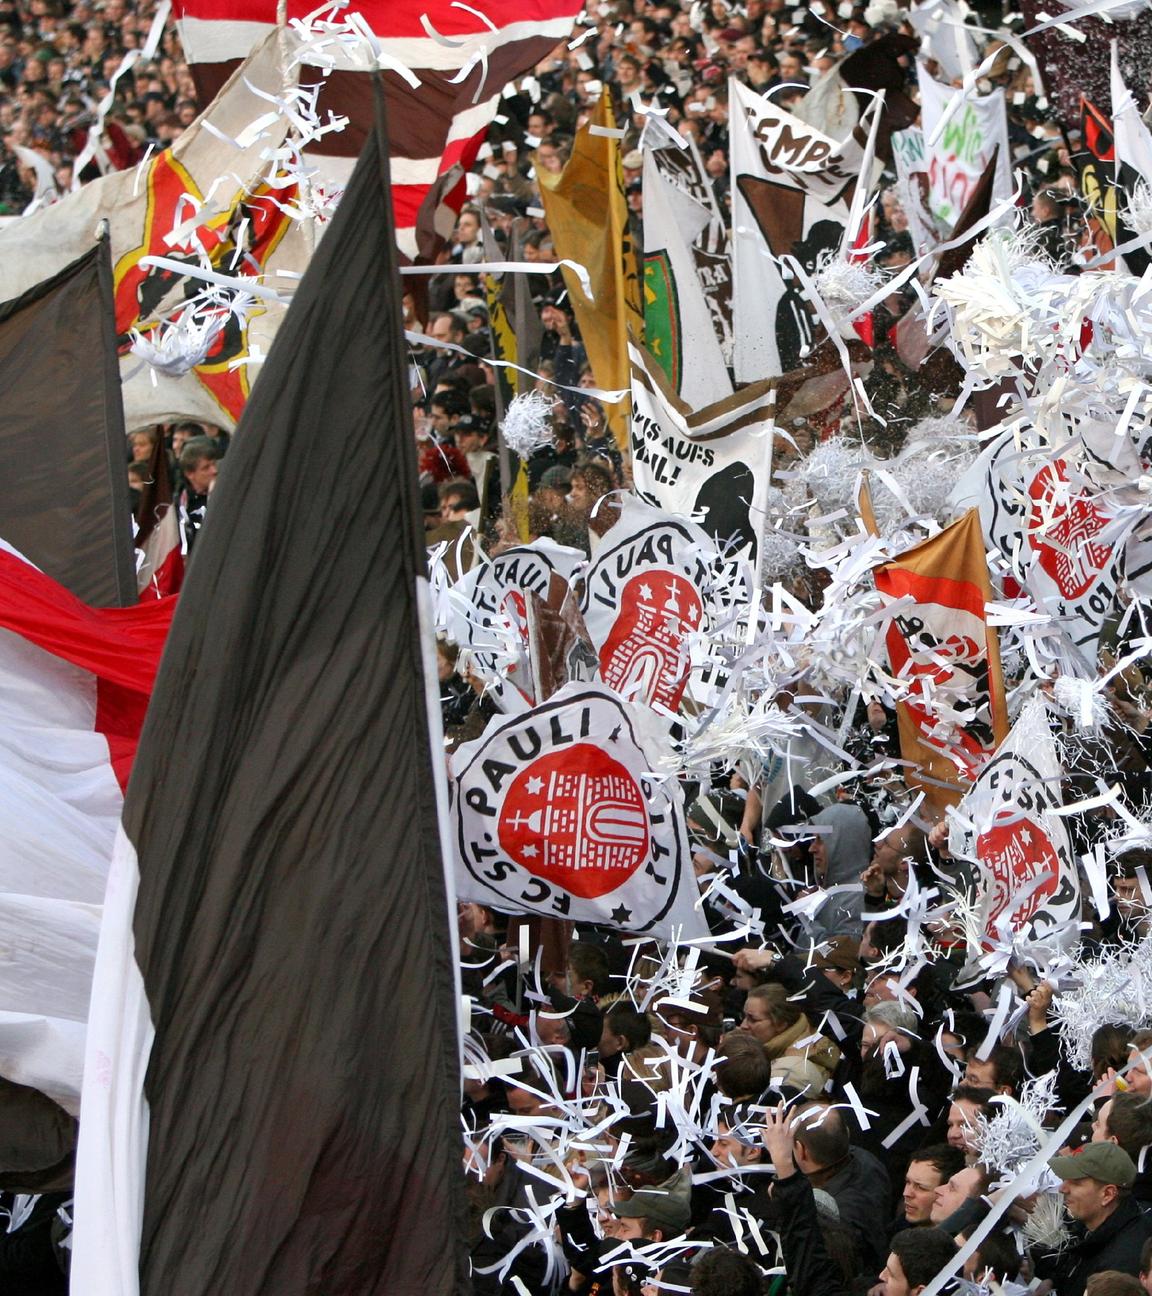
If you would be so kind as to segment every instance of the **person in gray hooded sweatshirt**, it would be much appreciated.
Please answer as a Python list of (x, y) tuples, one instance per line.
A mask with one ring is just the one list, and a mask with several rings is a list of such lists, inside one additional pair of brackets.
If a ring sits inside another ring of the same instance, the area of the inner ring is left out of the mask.
[(867, 817), (857, 805), (838, 802), (823, 809), (811, 818), (811, 823), (820, 830), (815, 836), (811, 849), (818, 885), (825, 890), (842, 885), (856, 885), (855, 891), (838, 892), (827, 897), (805, 924), (806, 934), (821, 943), (839, 935), (859, 940), (863, 931), (863, 891), (860, 885), (860, 875), (870, 862), (873, 853), (872, 830)]

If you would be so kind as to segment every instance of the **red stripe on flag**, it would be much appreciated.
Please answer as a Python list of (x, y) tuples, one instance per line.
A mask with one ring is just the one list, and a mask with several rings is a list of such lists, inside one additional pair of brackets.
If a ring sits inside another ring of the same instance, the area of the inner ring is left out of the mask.
[[(482, 34), (491, 30), (490, 25), (468, 9), (447, 4), (431, 6), (424, 0), (359, 0), (355, 7), (377, 36), (385, 38), (430, 38), (420, 19), (432, 9), (429, 20), (439, 34), (447, 36)], [(192, 0), (175, 6), (176, 16), (209, 21), (256, 22), (276, 24), (276, 0)], [(570, 0), (487, 0), (481, 5), (475, 5), (497, 29), (517, 23), (540, 23), (571, 15), (573, 10)], [(312, 0), (288, 0), (288, 19), (303, 19), (317, 9)]]
[(105, 735), (118, 782), (125, 787), (176, 602), (172, 597), (124, 608), (94, 609), (80, 601), (65, 588), (7, 550), (0, 550), (0, 626), (40, 648), (91, 673), (97, 680), (96, 730)]

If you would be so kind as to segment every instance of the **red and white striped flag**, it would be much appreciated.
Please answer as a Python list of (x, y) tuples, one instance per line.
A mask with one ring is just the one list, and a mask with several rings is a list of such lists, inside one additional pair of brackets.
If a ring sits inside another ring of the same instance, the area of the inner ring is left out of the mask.
[[(424, 201), (444, 202), (458, 211), (465, 197), (463, 172), (473, 166), (506, 84), (528, 73), (569, 35), (584, 0), (487, 0), (477, 7), (440, 0), (361, 0), (355, 7), (378, 41), (381, 53), (407, 66), (421, 82), (415, 89), (393, 74), (384, 77), (398, 247), (409, 256), (417, 255), (416, 224)], [(276, 22), (276, 0), (184, 0), (176, 6), (180, 34), (202, 104), (214, 96), (237, 65)], [(317, 152), (353, 159), (359, 155), (372, 122), (372, 79), (354, 55), (330, 44), (322, 54), (336, 61), (318, 100), (322, 117), (330, 110), (350, 118), (350, 127), (319, 139)], [(316, 9), (310, 0), (289, 0), (288, 21), (305, 17)], [(429, 193), (442, 177), (448, 177), (447, 192)], [(307, 55), (301, 80), (309, 78)]]
[(7, 953), (0, 963), (0, 1076), (40, 1089), (74, 1114), (78, 1109), (92, 974), (105, 887), (126, 784), (175, 599), (120, 609), (91, 609), (0, 541), (0, 821), (0, 943)]

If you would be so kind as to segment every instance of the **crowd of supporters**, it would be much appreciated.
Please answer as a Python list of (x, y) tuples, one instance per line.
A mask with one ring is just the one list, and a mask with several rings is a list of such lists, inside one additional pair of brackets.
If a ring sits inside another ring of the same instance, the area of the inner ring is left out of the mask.
[[(1017, 965), (1006, 974), (1028, 1009), (1009, 1026), (995, 1014), (999, 985), (966, 963), (963, 932), (916, 925), (904, 904), (911, 888), (973, 887), (941, 836), (902, 822), (910, 796), (899, 780), (819, 799), (797, 785), (776, 800), (721, 773), (690, 812), (702, 892), (721, 858), (739, 860), (733, 887), (765, 923), (764, 944), (703, 949), (682, 995), (659, 992), (668, 975), (665, 950), (606, 931), (584, 928), (536, 983), (501, 915), (474, 904), (460, 909), (465, 988), (477, 1005), (475, 1041), (489, 1063), (519, 1062), (466, 1081), (464, 1118), (474, 1284), (477, 1294), (649, 1292), (913, 1296), (954, 1267), (953, 1289), (1108, 1296), (1152, 1290), (1152, 1034), (1123, 1019), (1099, 1021), (1088, 1068), (1072, 1066), (1053, 1019), (1054, 986)], [(611, 1), (594, 6), (594, 33), (561, 47), (505, 100), (428, 298), (406, 298), (407, 325), (430, 342), (412, 349), (412, 397), (427, 541), (454, 576), (500, 548), (540, 536), (589, 551), (589, 519), (598, 502), (629, 482), (629, 465), (610, 435), (594, 379), (543, 216), (536, 172), (562, 170), (577, 132), (607, 86), (622, 128), (622, 169), (638, 246), (644, 218), (639, 100), (697, 143), (722, 209), (729, 210), (728, 77), (793, 106), (823, 74), (885, 32), (914, 35), (897, 7), (815, 4)], [(151, 1), (0, 3), (0, 213), (14, 217), (71, 189), (78, 158), (83, 179), (131, 165), (177, 138), (200, 109), (172, 25), (163, 27), (153, 57), (124, 64), (153, 28)], [(1029, 72), (1006, 52), (987, 80), (1009, 90), (1010, 145), (1031, 189), (1021, 199), (1055, 263), (1073, 271), (1091, 236), (1072, 154), (1077, 131), (1041, 103)], [(513, 247), (542, 270), (527, 277), (541, 337), (531, 386), (552, 400), (550, 441), (524, 460), (528, 498), (518, 512), (507, 499), (516, 463), (502, 454), (496, 428), (517, 387), (496, 366), (483, 261), (505, 259)], [(187, 548), (211, 510), (211, 489), (229, 437), (217, 427), (184, 423), (131, 432), (126, 456), (131, 490), (147, 485), (158, 438), (168, 453)], [(992, 1157), (985, 1131), (998, 1112), (1044, 1076), (1051, 1087), (1037, 1138), (1053, 1137), (1046, 1188), (1065, 1213), (1037, 1218), (1043, 1191), (1018, 1198), (987, 1227), (1013, 1175)], [(0, 1273), (13, 1293), (63, 1291), (51, 1244), (60, 1227), (53, 1211), (8, 1194)], [(897, 418), (864, 430), (878, 454), (891, 454), (926, 403), (923, 382), (882, 339), (914, 297), (900, 289), (885, 302), (869, 395)], [(1109, 869), (1110, 917), (1085, 906), (1081, 939), (1091, 952), (1139, 943), (1152, 926), (1146, 852), (1131, 851)], [(439, 643), (443, 720), (453, 743), (477, 734), (495, 711), (454, 643)], [(1133, 667), (1113, 692), (1127, 786), (1145, 791), (1148, 676)], [(892, 273), (915, 255), (901, 196), (888, 174), (876, 220), (876, 266)], [(857, 716), (852, 738), (875, 749), (895, 743), (894, 717), (874, 702)], [(855, 882), (860, 887), (804, 909), (796, 899)], [(731, 931), (732, 915), (709, 905), (713, 933)], [(89, 130), (107, 94), (112, 100), (92, 149)], [(907, 54), (907, 93), (917, 97), (913, 53)], [(1104, 740), (1101, 760), (1112, 770), (1121, 763)], [(985, 27), (1003, 21), (998, 6), (986, 6)]]

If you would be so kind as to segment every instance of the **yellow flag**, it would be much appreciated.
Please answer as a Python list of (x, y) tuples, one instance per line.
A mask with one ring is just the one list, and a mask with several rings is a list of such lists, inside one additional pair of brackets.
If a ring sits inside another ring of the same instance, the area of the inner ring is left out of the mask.
[(907, 687), (906, 699), (897, 707), (902, 757), (913, 765), (904, 781), (924, 789), (928, 802), (940, 807), (957, 802), (1009, 731), (996, 631), (987, 623), (986, 606), (992, 596), (978, 509), (974, 509), (936, 536), (874, 569), (877, 590), (895, 604), (886, 637), (891, 673)]
[[(586, 296), (575, 274), (565, 267), (563, 275), (597, 385), (612, 390), (629, 388), (628, 330), (639, 340), (644, 336), (638, 259), (629, 231), (619, 143), (607, 87), (587, 126), (578, 132), (570, 160), (559, 174), (538, 169), (537, 180), (557, 256), (585, 266), (594, 298)], [(630, 403), (625, 399), (607, 407), (609, 425), (618, 447), (626, 453), (629, 442)]]

